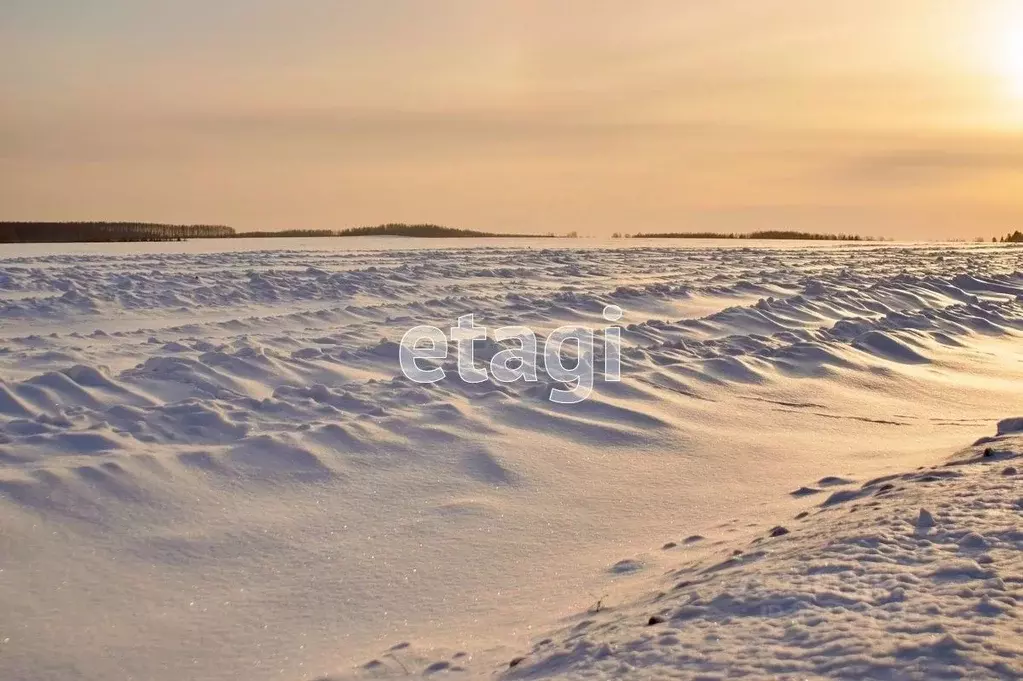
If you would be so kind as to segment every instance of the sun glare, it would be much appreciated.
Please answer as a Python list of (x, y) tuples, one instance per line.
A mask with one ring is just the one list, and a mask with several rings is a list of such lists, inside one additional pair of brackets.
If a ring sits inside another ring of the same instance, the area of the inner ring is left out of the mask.
[(1000, 68), (1010, 93), (1017, 98), (1023, 100), (1023, 25), (1017, 30), (1008, 32), (1004, 40), (1001, 52), (998, 58), (1000, 62)]

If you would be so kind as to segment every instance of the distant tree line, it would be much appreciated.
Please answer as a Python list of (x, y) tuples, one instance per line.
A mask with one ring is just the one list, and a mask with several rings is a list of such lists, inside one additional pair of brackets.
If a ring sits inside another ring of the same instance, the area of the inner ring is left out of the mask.
[(1005, 243), (1023, 243), (1023, 234), (1018, 229), (1012, 233), (1005, 236), (999, 239), (1000, 242)]
[(865, 241), (873, 240), (869, 237), (863, 237), (858, 235), (838, 234), (824, 234), (794, 231), (774, 230), (766, 230), (747, 233), (688, 232), (682, 233), (660, 233), (636, 234), (631, 238), (669, 238), (692, 239), (760, 239), (793, 240), (846, 241)]
[(266, 238), (289, 237), (330, 237), (337, 236), (336, 232), (329, 230), (299, 229), (294, 229), (290, 230), (286, 230), (267, 232), (249, 231), (230, 235), (237, 238)]
[(471, 230), (446, 227), (432, 224), (417, 224), (390, 223), (382, 225), (352, 228), (339, 231), (336, 235), (341, 237), (360, 236), (399, 236), (427, 238), (450, 237), (520, 237), (533, 235), (502, 234)]
[(311, 237), (354, 237), (377, 236), (398, 236), (428, 238), (449, 237), (519, 237), (531, 235), (499, 234), (473, 230), (452, 228), (431, 224), (388, 223), (382, 225), (351, 228), (340, 230), (313, 229), (295, 230), (297, 229), (266, 232), (243, 232), (232, 235), (239, 238)]
[[(430, 224), (412, 224), (396, 223), (339, 230), (317, 229), (295, 229), (276, 231), (258, 231), (237, 232), (230, 227), (217, 225), (174, 225), (154, 223), (120, 222), (0, 222), (0, 243), (67, 242), (119, 242), (179, 240), (195, 238), (251, 238), (318, 237), (395, 236), (430, 238), (501, 237), (557, 237), (552, 233), (539, 235), (495, 233), (446, 227)], [(577, 232), (570, 232), (567, 237), (577, 237)]]
[(132, 222), (0, 222), (0, 243), (95, 242), (126, 242), (179, 240), (191, 238), (218, 238), (235, 236), (234, 229), (218, 225), (178, 225)]

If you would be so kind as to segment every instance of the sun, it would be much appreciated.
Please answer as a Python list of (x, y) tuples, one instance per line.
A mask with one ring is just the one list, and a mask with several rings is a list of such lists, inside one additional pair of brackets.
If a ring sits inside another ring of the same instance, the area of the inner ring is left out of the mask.
[(1013, 97), (1023, 100), (1023, 29), (1009, 33), (1005, 38), (999, 59), (999, 67), (1008, 89)]

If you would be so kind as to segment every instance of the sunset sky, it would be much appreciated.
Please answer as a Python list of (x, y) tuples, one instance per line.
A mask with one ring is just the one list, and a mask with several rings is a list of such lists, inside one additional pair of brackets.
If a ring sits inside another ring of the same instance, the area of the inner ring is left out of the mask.
[(613, 232), (780, 229), (853, 232), (902, 238), (987, 237), (1023, 227), (1023, 0), (364, 0), (89, 0), (4, 0), (0, 13), (0, 220), (95, 219), (222, 223), (241, 229), (336, 228), (393, 221), (426, 222), (497, 231), (568, 232), (599, 236)]

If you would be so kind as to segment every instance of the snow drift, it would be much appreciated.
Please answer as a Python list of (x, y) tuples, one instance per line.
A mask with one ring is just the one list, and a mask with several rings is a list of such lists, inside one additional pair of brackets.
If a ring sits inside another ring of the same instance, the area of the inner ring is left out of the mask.
[[(699, 675), (921, 678), (968, 668), (970, 678), (1011, 678), (1013, 667), (1018, 537), (1005, 529), (1018, 514), (1018, 479), (983, 463), (943, 468), (947, 456), (985, 435), (1018, 403), (1023, 367), (1023, 249), (983, 246), (643, 247), (551, 248), (551, 241), (497, 248), (423, 248), (416, 250), (286, 250), (268, 240), (251, 251), (175, 252), (169, 245), (104, 254), (4, 250), (0, 267), (0, 677), (27, 679), (312, 679), (411, 673), (614, 676), (628, 670)], [(542, 336), (564, 323), (605, 326), (600, 310), (610, 303), (624, 308), (622, 382), (598, 384), (592, 398), (575, 406), (551, 404), (546, 383), (412, 384), (397, 369), (397, 339), (416, 323), (449, 327), (464, 313), (489, 326), (523, 324)], [(976, 456), (1000, 460), (1015, 451), (1019, 422), (1005, 420)], [(912, 528), (923, 507), (935, 522), (925, 535)], [(918, 676), (893, 677), (893, 659)], [(883, 641), (881, 659), (866, 649)]]

